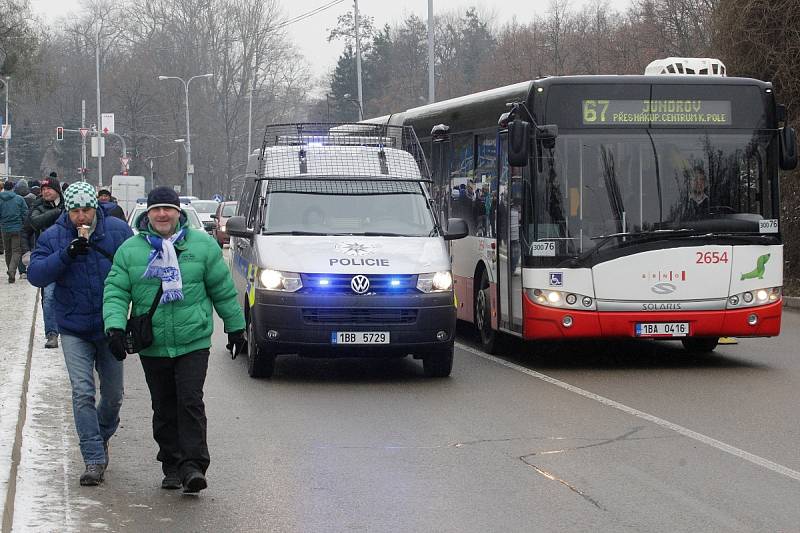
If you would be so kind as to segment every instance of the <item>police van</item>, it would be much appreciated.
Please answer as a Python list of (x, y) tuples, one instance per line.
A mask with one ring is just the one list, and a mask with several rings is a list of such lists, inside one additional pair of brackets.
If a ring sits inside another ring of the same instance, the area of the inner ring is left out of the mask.
[(404, 357), (410, 354), (421, 360), (425, 375), (433, 377), (448, 377), (452, 369), (456, 311), (447, 240), (463, 238), (468, 228), (462, 219), (449, 219), (445, 228), (437, 218), (429, 192), (430, 177), (425, 158), (414, 131), (408, 127), (362, 124), (292, 124), (268, 126), (259, 156), (251, 157), (237, 212), (226, 224), (231, 240), (231, 268), (247, 319), (248, 373), (253, 377), (271, 377), (277, 355), (288, 354), (316, 357)]

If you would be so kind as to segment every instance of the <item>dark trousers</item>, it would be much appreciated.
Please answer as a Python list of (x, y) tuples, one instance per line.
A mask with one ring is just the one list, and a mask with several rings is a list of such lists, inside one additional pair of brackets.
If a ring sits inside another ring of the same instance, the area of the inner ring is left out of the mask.
[(192, 471), (206, 472), (210, 462), (207, 444), (207, 422), (203, 399), (203, 387), (207, 371), (209, 349), (194, 351), (176, 358), (140, 356), (151, 397), (153, 413), (153, 435), (159, 447), (157, 460), (161, 462), (164, 473), (177, 471), (182, 478)]

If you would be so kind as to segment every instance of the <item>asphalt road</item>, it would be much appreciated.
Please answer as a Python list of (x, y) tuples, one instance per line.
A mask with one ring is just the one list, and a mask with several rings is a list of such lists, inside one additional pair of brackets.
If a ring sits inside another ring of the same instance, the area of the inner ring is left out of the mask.
[(223, 350), (225, 339), (218, 321), (206, 390), (211, 456), (208, 490), (195, 497), (161, 490), (155, 446), (151, 438), (149, 398), (137, 356), (128, 358), (123, 426), (112, 441), (112, 464), (101, 488), (77, 488), (77, 477), (82, 468), (75, 448), (64, 480), (72, 480), (69, 521), (88, 531), (643, 531), (800, 531), (800, 427), (797, 407), (800, 384), (800, 313), (785, 313), (782, 336), (720, 347), (712, 356), (688, 356), (676, 344), (647, 342), (530, 345), (510, 342), (498, 361), (480, 357), (469, 328), (462, 328), (453, 375), (448, 379), (425, 379), (418, 361), (320, 360), (280, 357), (274, 379), (257, 381), (247, 376), (245, 355), (233, 362)]

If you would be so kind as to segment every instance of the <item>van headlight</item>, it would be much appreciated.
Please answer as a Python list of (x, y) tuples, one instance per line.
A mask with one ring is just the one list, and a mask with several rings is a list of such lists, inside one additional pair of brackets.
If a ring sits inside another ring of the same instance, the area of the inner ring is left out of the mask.
[(438, 272), (420, 274), (418, 275), (416, 288), (424, 293), (448, 291), (452, 289), (453, 282), (451, 273), (448, 271), (442, 271)]
[(302, 283), (299, 273), (286, 272), (270, 269), (262, 269), (259, 273), (259, 279), (261, 288), (269, 290), (290, 292), (294, 292), (302, 288)]

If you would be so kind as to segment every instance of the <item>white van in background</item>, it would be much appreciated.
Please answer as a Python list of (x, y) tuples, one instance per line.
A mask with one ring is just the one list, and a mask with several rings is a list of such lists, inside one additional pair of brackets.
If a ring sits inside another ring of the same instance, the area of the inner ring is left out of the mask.
[(131, 211), (136, 207), (138, 198), (146, 197), (145, 186), (145, 176), (113, 175), (111, 185), (111, 191), (119, 206), (124, 210), (126, 217), (130, 215)]
[(254, 377), (271, 377), (277, 354), (294, 354), (316, 357), (403, 357), (410, 354), (422, 361), (426, 376), (447, 377), (452, 369), (456, 314), (448, 246), (445, 241), (465, 237), (468, 228), (462, 219), (449, 219), (446, 231), (437, 219), (429, 193), (429, 171), (421, 148), (412, 128), (377, 125), (290, 124), (267, 127), (257, 175), (246, 180), (236, 215), (227, 220), (226, 229), (231, 238), (232, 271), (247, 319), (249, 374)]

